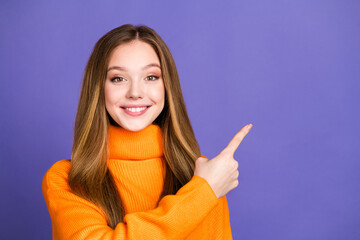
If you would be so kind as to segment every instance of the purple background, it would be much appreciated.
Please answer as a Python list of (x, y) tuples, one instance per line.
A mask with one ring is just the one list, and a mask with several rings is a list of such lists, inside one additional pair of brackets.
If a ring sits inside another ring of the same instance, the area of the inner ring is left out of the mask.
[(328, 239), (360, 239), (360, 130), (359, 125), (360, 81), (360, 2), (356, 0), (321, 1), (315, 0), (298, 1), (290, 0), (246, 0), (238, 1), (0, 1), (0, 83), (1, 135), (0, 139), (1, 239), (51, 239), (51, 223), (41, 190), (41, 181), (47, 169), (58, 160), (70, 158), (72, 141), (72, 130), (84, 67), (95, 43), (106, 32), (124, 23), (145, 24), (155, 29), (167, 43), (176, 61), (189, 114), (203, 154), (211, 159), (224, 148), (235, 133), (248, 123), (253, 123), (254, 127), (237, 150), (235, 157), (239, 162), (240, 185), (228, 195), (231, 222), (234, 239), (250, 240), (257, 239)]

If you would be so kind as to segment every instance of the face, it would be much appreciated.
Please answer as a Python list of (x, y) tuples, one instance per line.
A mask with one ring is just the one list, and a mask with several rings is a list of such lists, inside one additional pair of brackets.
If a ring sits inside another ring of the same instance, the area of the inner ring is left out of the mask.
[(114, 49), (110, 57), (104, 89), (105, 93), (105, 100), (106, 110), (115, 122), (125, 129), (132, 131), (139, 131), (150, 125), (159, 115), (164, 108), (165, 96), (165, 90), (161, 71), (160, 62), (156, 53), (152, 47), (147, 43), (135, 39), (134, 41), (120, 45)]

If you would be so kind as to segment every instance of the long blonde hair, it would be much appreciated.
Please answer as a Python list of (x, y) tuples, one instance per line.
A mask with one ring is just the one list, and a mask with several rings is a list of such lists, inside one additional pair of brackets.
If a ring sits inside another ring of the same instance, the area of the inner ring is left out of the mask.
[(163, 191), (159, 201), (164, 196), (175, 193), (193, 177), (195, 161), (200, 155), (200, 150), (193, 131), (187, 112), (182, 93), (176, 66), (170, 51), (159, 35), (152, 29), (146, 26), (137, 26), (126, 24), (112, 30), (99, 39), (95, 46), (86, 66), (76, 115), (74, 130), (74, 137), (71, 160), (72, 165), (69, 175), (68, 182), (73, 192), (99, 206), (105, 213), (108, 225), (113, 228), (122, 221), (125, 214), (122, 202), (112, 176), (107, 166), (108, 152), (108, 126), (113, 121), (107, 112), (105, 107), (104, 84), (109, 59), (112, 52), (118, 45), (138, 39), (151, 45), (159, 57), (165, 89), (165, 102), (164, 109), (154, 122), (161, 127), (163, 138), (163, 144), (166, 173)]

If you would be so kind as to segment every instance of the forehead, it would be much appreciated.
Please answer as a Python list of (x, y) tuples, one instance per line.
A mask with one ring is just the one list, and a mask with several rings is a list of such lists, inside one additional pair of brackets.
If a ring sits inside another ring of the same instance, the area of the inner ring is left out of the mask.
[(122, 44), (116, 47), (112, 52), (110, 56), (109, 63), (109, 67), (115, 66), (119, 66), (135, 70), (140, 68), (151, 63), (156, 63), (160, 65), (159, 59), (155, 51), (150, 44), (139, 40), (135, 40), (130, 42)]

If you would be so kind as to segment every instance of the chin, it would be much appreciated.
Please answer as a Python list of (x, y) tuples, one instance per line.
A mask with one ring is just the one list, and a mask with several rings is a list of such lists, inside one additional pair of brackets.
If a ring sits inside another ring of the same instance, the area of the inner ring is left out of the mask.
[(148, 123), (130, 123), (118, 124), (122, 127), (127, 130), (135, 132), (140, 131), (144, 129), (152, 123), (150, 122)]

